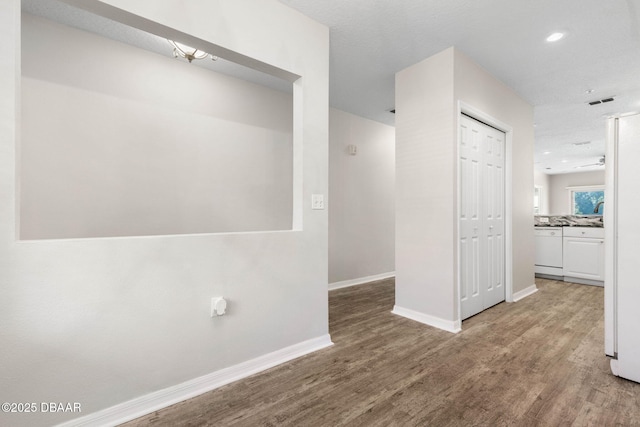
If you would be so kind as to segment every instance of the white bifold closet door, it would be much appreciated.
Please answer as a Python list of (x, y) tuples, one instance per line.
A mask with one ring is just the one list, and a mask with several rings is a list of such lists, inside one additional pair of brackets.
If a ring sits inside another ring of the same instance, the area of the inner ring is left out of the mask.
[(504, 171), (505, 157), (505, 133), (462, 114), (460, 123), (459, 154), (460, 180), (459, 191), (459, 273), (462, 319), (472, 316), (500, 302), (505, 300), (505, 242), (504, 235), (505, 175)]

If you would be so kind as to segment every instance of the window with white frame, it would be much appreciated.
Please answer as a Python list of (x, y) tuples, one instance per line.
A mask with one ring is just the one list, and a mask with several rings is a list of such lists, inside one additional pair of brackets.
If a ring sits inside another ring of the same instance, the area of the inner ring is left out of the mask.
[(534, 186), (534, 214), (537, 215), (541, 213), (542, 200), (542, 187), (538, 185)]
[(575, 215), (602, 215), (604, 210), (605, 193), (605, 189), (604, 185), (592, 186), (568, 187), (569, 193), (570, 212)]

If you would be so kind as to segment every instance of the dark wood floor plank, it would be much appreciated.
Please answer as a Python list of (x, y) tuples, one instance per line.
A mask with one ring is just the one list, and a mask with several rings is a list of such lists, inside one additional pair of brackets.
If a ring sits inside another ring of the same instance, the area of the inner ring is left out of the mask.
[(463, 322), (463, 332), (452, 334), (391, 314), (394, 301), (394, 281), (390, 279), (330, 292), (330, 333), (336, 345), (130, 422), (128, 426), (170, 425), (175, 426), (461, 426), (640, 426), (640, 384), (620, 379), (610, 373), (608, 360), (603, 353), (603, 288), (540, 279), (536, 281), (539, 291), (517, 303), (501, 303)]

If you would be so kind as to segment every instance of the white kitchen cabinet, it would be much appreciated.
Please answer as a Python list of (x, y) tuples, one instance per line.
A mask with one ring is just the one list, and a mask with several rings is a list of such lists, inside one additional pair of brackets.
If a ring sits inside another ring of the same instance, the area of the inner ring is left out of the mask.
[(604, 229), (600, 228), (580, 227), (565, 227), (563, 234), (563, 274), (568, 282), (571, 278), (584, 279), (595, 282), (594, 284), (599, 284), (604, 281)]

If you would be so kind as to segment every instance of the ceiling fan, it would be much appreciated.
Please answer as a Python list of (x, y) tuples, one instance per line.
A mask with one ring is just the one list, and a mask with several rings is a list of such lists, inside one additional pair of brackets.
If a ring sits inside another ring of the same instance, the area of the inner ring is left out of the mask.
[(588, 164), (584, 165), (577, 166), (574, 168), (579, 168), (595, 166), (604, 166), (605, 164), (605, 156), (603, 155), (604, 156), (600, 157), (597, 163)]

